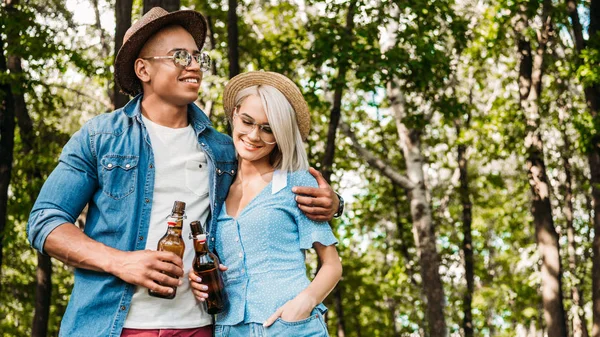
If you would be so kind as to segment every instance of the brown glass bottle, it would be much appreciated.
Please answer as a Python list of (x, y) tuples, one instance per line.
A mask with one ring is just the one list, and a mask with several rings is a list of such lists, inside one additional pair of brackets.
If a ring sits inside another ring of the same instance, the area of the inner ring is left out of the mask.
[(216, 314), (224, 311), (226, 307), (226, 300), (224, 290), (224, 286), (219, 266), (219, 261), (217, 256), (209, 251), (206, 242), (206, 236), (203, 232), (202, 227), (199, 221), (195, 221), (190, 224), (193, 239), (195, 252), (195, 256), (192, 267), (195, 273), (202, 278), (202, 284), (208, 286), (208, 298), (206, 299), (207, 311), (210, 314)]
[[(168, 218), (168, 227), (166, 233), (159, 241), (157, 247), (157, 251), (168, 251), (173, 253), (182, 258), (185, 250), (185, 244), (182, 235), (183, 220), (185, 217), (185, 203), (180, 201), (175, 201), (173, 207), (172, 213)], [(177, 287), (172, 287), (173, 291), (171, 294), (161, 294), (149, 289), (149, 295), (166, 299), (173, 299), (176, 295)], [(165, 273), (171, 277), (178, 278), (177, 276)]]

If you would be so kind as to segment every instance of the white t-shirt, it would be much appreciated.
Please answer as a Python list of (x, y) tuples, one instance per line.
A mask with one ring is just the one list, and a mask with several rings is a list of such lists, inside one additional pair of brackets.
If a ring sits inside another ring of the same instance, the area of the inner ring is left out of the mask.
[(187, 275), (192, 266), (195, 253), (192, 241), (189, 237), (190, 231), (189, 222), (197, 220), (205, 224), (209, 213), (209, 170), (206, 156), (199, 145), (195, 132), (191, 126), (175, 129), (159, 125), (143, 117), (143, 121), (149, 134), (154, 154), (155, 177), (152, 210), (145, 249), (156, 250), (158, 242), (167, 230), (167, 217), (171, 212), (174, 201), (178, 200), (186, 203), (186, 219), (184, 219), (182, 235), (185, 243), (185, 249), (183, 259), (184, 275), (181, 279), (183, 284), (177, 288), (176, 297), (171, 300), (149, 296), (147, 288), (138, 286), (133, 296), (130, 309), (123, 327), (128, 328), (148, 329), (169, 328), (191, 328), (205, 326), (212, 323), (212, 318), (204, 311), (202, 302), (197, 301), (191, 291)]

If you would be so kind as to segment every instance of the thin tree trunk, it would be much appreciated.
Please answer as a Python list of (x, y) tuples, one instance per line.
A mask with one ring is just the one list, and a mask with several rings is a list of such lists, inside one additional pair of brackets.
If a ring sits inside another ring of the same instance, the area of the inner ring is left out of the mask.
[(36, 274), (36, 285), (35, 308), (32, 331), (32, 337), (47, 337), (49, 313), (51, 297), (52, 283), (51, 285), (52, 267), (51, 257), (37, 252), (37, 260), (38, 262)]
[[(341, 103), (347, 70), (349, 66), (349, 62), (347, 58), (343, 57), (339, 60), (338, 67), (338, 75), (334, 83), (334, 97), (333, 106), (330, 113), (330, 118), (325, 152), (322, 163), (321, 169), (323, 176), (329, 184), (331, 181), (332, 167), (335, 157), (336, 135), (341, 115)], [(346, 334), (346, 325), (343, 310), (340, 286), (336, 287), (334, 299), (337, 317), (338, 337), (344, 337)], [(346, 23), (342, 39), (350, 41), (352, 37), (352, 33), (354, 26), (354, 14), (356, 7), (356, 1), (350, 1), (346, 17)], [(342, 54), (348, 52), (342, 44), (341, 50)]]
[[(95, 18), (95, 28), (99, 31), (100, 35), (101, 55), (102, 59), (107, 59), (110, 54), (110, 48), (109, 41), (101, 24), (100, 11), (99, 4), (98, 0), (92, 0), (92, 4), (94, 8)], [(106, 91), (111, 103), (111, 104), (114, 109), (114, 96), (115, 96), (110, 87), (110, 83), (106, 83)], [(110, 73), (110, 67), (107, 63), (104, 67), (105, 73)]]
[[(593, 243), (592, 272), (592, 310), (593, 316), (592, 337), (600, 337), (600, 229), (600, 137), (596, 134), (591, 140), (588, 149), (588, 161), (591, 175), (590, 180), (592, 188), (593, 211), (594, 215), (593, 219), (594, 235)], [(567, 11), (571, 19), (572, 30), (578, 55), (588, 48), (598, 48), (597, 45), (590, 45), (584, 41), (582, 28), (577, 10), (577, 2), (573, 0), (567, 0)], [(584, 83), (584, 92), (590, 115), (595, 121), (598, 118), (600, 98), (600, 85), (594, 84)], [(597, 34), (600, 29), (600, 0), (590, 0), (590, 6), (588, 35), (592, 39), (598, 40)]]
[[(464, 337), (474, 337), (474, 332), (472, 318), (472, 302), (474, 290), (474, 266), (471, 224), (472, 226), (472, 204), (470, 198), (468, 172), (468, 160), (466, 156), (467, 148), (466, 144), (459, 144), (457, 157), (460, 176), (460, 184), (459, 191), (462, 208), (463, 236), (463, 243), (462, 247), (464, 256), (465, 266), (465, 276), (467, 287), (466, 291), (463, 297), (463, 313), (464, 311), (463, 323)], [(456, 125), (457, 134), (460, 138), (461, 130), (461, 126), (459, 121)], [(466, 125), (468, 128), (468, 121)]]
[(445, 297), (439, 271), (439, 265), (440, 261), (436, 245), (436, 237), (433, 226), (430, 206), (428, 201), (423, 169), (424, 161), (421, 151), (421, 145), (420, 141), (421, 131), (408, 128), (401, 122), (405, 115), (405, 108), (404, 99), (399, 89), (388, 83), (388, 94), (394, 113), (400, 141), (400, 146), (403, 151), (408, 178), (415, 186), (408, 191), (413, 225), (413, 233), (419, 258), (423, 288), (427, 298), (426, 316), (429, 327), (430, 336), (442, 337), (447, 335), (447, 330), (444, 313)]
[(239, 46), (238, 27), (237, 4), (237, 0), (228, 0), (229, 7), (228, 8), (228, 49), (229, 71), (229, 79), (235, 76), (240, 73), (239, 58)]
[[(38, 261), (36, 277), (35, 309), (32, 330), (32, 337), (44, 337), (47, 335), (51, 295), (51, 257), (38, 253)], [(14, 101), (14, 113), (19, 126), (20, 135), (24, 155), (35, 155), (35, 136), (33, 123), (27, 109), (24, 96), (25, 87), (16, 83), (11, 89)], [(22, 61), (20, 57), (15, 55), (8, 55), (8, 69), (19, 78), (23, 77)], [(33, 181), (37, 179), (41, 179), (41, 174), (38, 166), (34, 165), (26, 174), (29, 181)], [(13, 0), (7, 7), (8, 12), (14, 12), (18, 10), (14, 6), (18, 4), (19, 0)], [(19, 36), (8, 36), (10, 43), (17, 43)], [(35, 201), (37, 192), (32, 191), (30, 199)]]
[[(132, 10), (133, 0), (116, 0), (115, 7), (115, 18), (116, 22), (115, 33), (115, 42), (114, 49), (113, 64), (117, 54), (123, 43), (123, 39), (127, 29), (131, 26), (132, 16)], [(117, 83), (113, 80), (113, 90), (114, 96), (113, 100), (115, 109), (123, 107), (129, 100), (129, 96), (120, 92)]]
[[(0, 268), (3, 266), (3, 247), (4, 233), (7, 222), (8, 190), (10, 182), (12, 170), (14, 143), (15, 128), (14, 101), (10, 84), (8, 82), (0, 83)], [(7, 64), (4, 54), (5, 44), (1, 33), (0, 36), (0, 73), (7, 74)], [(4, 284), (0, 283), (0, 290), (1, 292)], [(0, 277), (2, 274), (0, 269)], [(4, 280), (1, 276), (0, 280)]]
[(154, 7), (161, 7), (169, 12), (171, 12), (179, 10), (181, 6), (180, 0), (144, 0), (143, 3), (143, 12), (144, 14)]
[(548, 337), (567, 337), (567, 326), (563, 303), (562, 284), (562, 271), (559, 248), (558, 235), (554, 226), (550, 197), (550, 188), (546, 170), (543, 152), (543, 142), (539, 125), (539, 100), (542, 88), (543, 62), (546, 51), (551, 25), (551, 0), (544, 0), (542, 18), (543, 26), (538, 33), (538, 45), (533, 56), (530, 43), (525, 36), (525, 31), (528, 25), (528, 18), (525, 13), (526, 9), (522, 8), (517, 26), (518, 42), (518, 49), (520, 57), (519, 87), (521, 109), (525, 116), (527, 134), (525, 141), (529, 182), (532, 194), (532, 203), (531, 207), (536, 235), (536, 241), (541, 260), (541, 288), (544, 317), (548, 330)]
[(572, 150), (566, 130), (564, 117), (562, 111), (559, 116), (563, 144), (561, 156), (563, 161), (563, 169), (565, 174), (564, 193), (565, 203), (563, 209), (566, 221), (568, 247), (567, 245), (569, 271), (572, 276), (571, 292), (572, 306), (572, 337), (589, 337), (584, 311), (583, 313), (583, 300), (580, 294), (579, 283), (579, 278), (577, 275), (577, 264), (578, 260), (576, 254), (575, 230), (573, 226), (573, 212), (572, 169), (569, 158)]

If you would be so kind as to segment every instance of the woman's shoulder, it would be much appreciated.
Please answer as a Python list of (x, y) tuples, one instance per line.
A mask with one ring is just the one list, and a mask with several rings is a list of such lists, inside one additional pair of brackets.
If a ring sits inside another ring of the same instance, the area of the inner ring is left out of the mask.
[(318, 184), (316, 180), (310, 173), (308, 170), (300, 170), (288, 173), (288, 178), (290, 182), (290, 187), (297, 186), (318, 187)]

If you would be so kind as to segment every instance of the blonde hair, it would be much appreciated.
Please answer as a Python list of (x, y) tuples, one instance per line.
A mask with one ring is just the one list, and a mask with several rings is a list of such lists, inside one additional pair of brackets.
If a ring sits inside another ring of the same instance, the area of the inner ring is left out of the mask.
[(270, 155), (270, 161), (272, 166), (276, 169), (282, 170), (290, 172), (302, 170), (307, 170), (309, 166), (306, 152), (298, 126), (294, 109), (284, 95), (274, 87), (266, 85), (253, 86), (240, 90), (235, 97), (235, 106), (239, 107), (247, 97), (252, 95), (260, 97), (264, 109), (277, 143), (275, 148)]

